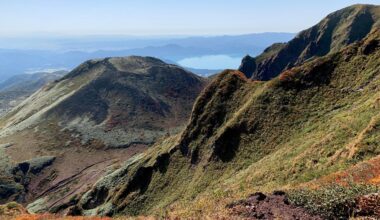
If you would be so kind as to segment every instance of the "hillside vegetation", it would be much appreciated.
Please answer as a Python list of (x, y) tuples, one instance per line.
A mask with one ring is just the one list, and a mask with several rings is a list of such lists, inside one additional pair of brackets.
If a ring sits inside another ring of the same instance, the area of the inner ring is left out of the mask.
[(157, 144), (146, 152), (128, 160), (122, 168), (100, 180), (92, 189), (82, 196), (70, 210), (70, 214), (133, 215), (143, 214), (193, 216), (215, 216), (224, 212), (226, 204), (238, 198), (244, 197), (257, 190), (264, 191), (293, 188), (336, 172), (348, 169), (361, 162), (377, 156), (379, 152), (379, 129), (380, 41), (380, 30), (374, 30), (363, 40), (323, 57), (313, 60), (284, 72), (279, 77), (267, 82), (250, 81), (239, 71), (228, 70), (219, 75), (202, 93), (195, 104), (190, 121), (185, 130), (179, 135), (171, 137)]

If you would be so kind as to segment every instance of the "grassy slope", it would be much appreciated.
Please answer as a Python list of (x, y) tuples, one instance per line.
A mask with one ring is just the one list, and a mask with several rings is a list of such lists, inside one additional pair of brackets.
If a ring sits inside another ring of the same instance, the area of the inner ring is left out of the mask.
[(169, 213), (185, 217), (192, 216), (223, 214), (224, 206), (228, 202), (257, 190), (269, 191), (275, 189), (293, 187), (340, 170), (346, 169), (359, 162), (373, 157), (379, 153), (379, 123), (380, 47), (379, 49), (380, 32), (375, 32), (365, 41), (355, 44), (336, 53), (306, 63), (300, 67), (285, 72), (273, 80), (265, 83), (248, 81), (240, 72), (227, 71), (219, 75), (198, 99), (188, 126), (180, 137), (173, 137), (158, 144), (135, 161), (125, 166), (118, 175), (105, 178), (102, 183), (123, 181), (114, 186), (100, 183), (85, 195), (72, 210), (73, 213), (92, 214), (97, 212), (101, 214), (154, 214), (165, 215)]

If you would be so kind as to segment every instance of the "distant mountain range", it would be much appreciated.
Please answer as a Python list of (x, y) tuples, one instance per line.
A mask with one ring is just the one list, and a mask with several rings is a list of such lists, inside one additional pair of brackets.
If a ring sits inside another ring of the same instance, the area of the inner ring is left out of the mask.
[[(182, 59), (207, 55), (216, 55), (221, 54), (236, 57), (242, 57), (247, 54), (259, 54), (265, 48), (275, 42), (286, 42), (292, 38), (295, 34), (287, 33), (264, 33), (236, 36), (200, 37), (179, 38), (151, 39), (107, 38), (95, 37), (88, 39), (88, 43), (85, 39), (58, 40), (52, 40), (51, 44), (55, 45), (53, 50), (43, 46), (47, 42), (32, 42), (30, 48), (32, 49), (9, 49), (9, 46), (0, 50), (0, 83), (11, 76), (28, 72), (44, 71), (46, 69), (65, 69), (69, 70), (83, 62), (90, 59), (109, 57), (136, 55), (141, 56), (151, 56), (176, 63)], [(26, 38), (21, 42), (29, 42)], [(11, 38), (6, 40), (12, 41)]]
[[(248, 47), (261, 47), (264, 45), (269, 45), (276, 41), (279, 42), (287, 41), (294, 37), (296, 33), (283, 33), (269, 32), (267, 33), (258, 33), (239, 35), (202, 36), (122, 36), (114, 35), (106, 36), (91, 36), (65, 37), (56, 37), (52, 36), (42, 37), (16, 37), (8, 38), (0, 37), (0, 48), (7, 49), (35, 50), (54, 51), (99, 51), (97, 50), (107, 51), (124, 50), (137, 48), (154, 47), (161, 47), (167, 45), (174, 44), (183, 47), (187, 47), (208, 48), (212, 50), (239, 52), (242, 50), (249, 52)], [(242, 48), (245, 44), (248, 48)]]

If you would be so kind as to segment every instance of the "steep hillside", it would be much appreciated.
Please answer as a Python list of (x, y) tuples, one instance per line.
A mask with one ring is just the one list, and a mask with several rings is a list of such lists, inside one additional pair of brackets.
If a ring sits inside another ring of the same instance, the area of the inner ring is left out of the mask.
[(118, 168), (120, 161), (124, 161), (134, 155), (143, 151), (160, 137), (176, 133), (185, 126), (191, 112), (194, 101), (208, 81), (177, 66), (164, 63), (160, 60), (148, 57), (127, 57), (123, 58), (110, 58), (87, 61), (62, 78), (40, 89), (0, 119), (0, 192), (1, 202), (10, 199), (25, 203), (43, 198), (46, 204), (41, 207), (35, 207), (36, 211), (56, 208), (69, 201), (71, 195), (79, 194), (86, 190), (104, 174)]
[(50, 73), (44, 72), (31, 74), (27, 74), (17, 75), (8, 79), (0, 84), (0, 116), (4, 114), (20, 103), (22, 101), (35, 92), (43, 86), (49, 83), (59, 79), (64, 76), (68, 72), (64, 71), (59, 71)]
[(257, 57), (246, 56), (243, 60), (239, 70), (246, 74), (246, 76), (255, 80), (268, 80), (277, 76), (283, 71), (303, 63), (304, 61), (339, 51), (342, 48), (365, 37), (373, 30), (380, 27), (380, 6), (368, 5), (355, 5), (350, 7), (340, 10), (329, 15), (318, 24), (300, 33), (292, 40), (285, 44), (275, 44), (264, 51), (264, 53)]
[[(250, 81), (239, 71), (226, 71), (216, 77), (197, 99), (188, 125), (182, 133), (159, 142), (151, 149), (129, 160), (119, 169), (98, 181), (94, 187), (79, 198), (73, 197), (73, 202), (67, 205), (71, 214), (131, 215), (152, 214), (164, 216), (199, 217), (207, 215), (214, 217), (225, 214), (225, 206), (236, 199), (244, 197), (257, 190), (268, 191), (295, 187), (335, 172), (354, 168), (354, 165), (372, 158), (379, 154), (380, 119), (379, 114), (380, 86), (380, 30), (374, 30), (363, 40), (323, 57), (312, 60), (282, 73), (279, 77), (267, 82)], [(44, 203), (35, 202), (31, 207)]]

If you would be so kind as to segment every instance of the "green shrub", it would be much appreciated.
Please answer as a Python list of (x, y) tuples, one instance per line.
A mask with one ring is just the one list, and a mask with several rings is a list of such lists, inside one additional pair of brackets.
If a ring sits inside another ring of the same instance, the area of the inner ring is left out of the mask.
[(14, 209), (20, 206), (15, 202), (11, 202), (6, 204), (7, 209)]
[(312, 213), (328, 219), (347, 219), (353, 215), (353, 210), (355, 206), (355, 199), (360, 196), (372, 193), (378, 192), (380, 190), (377, 186), (361, 184), (350, 184), (347, 186), (342, 186), (337, 184), (333, 184), (319, 189), (301, 189), (293, 190), (289, 192), (289, 201), (294, 204), (305, 208)]

